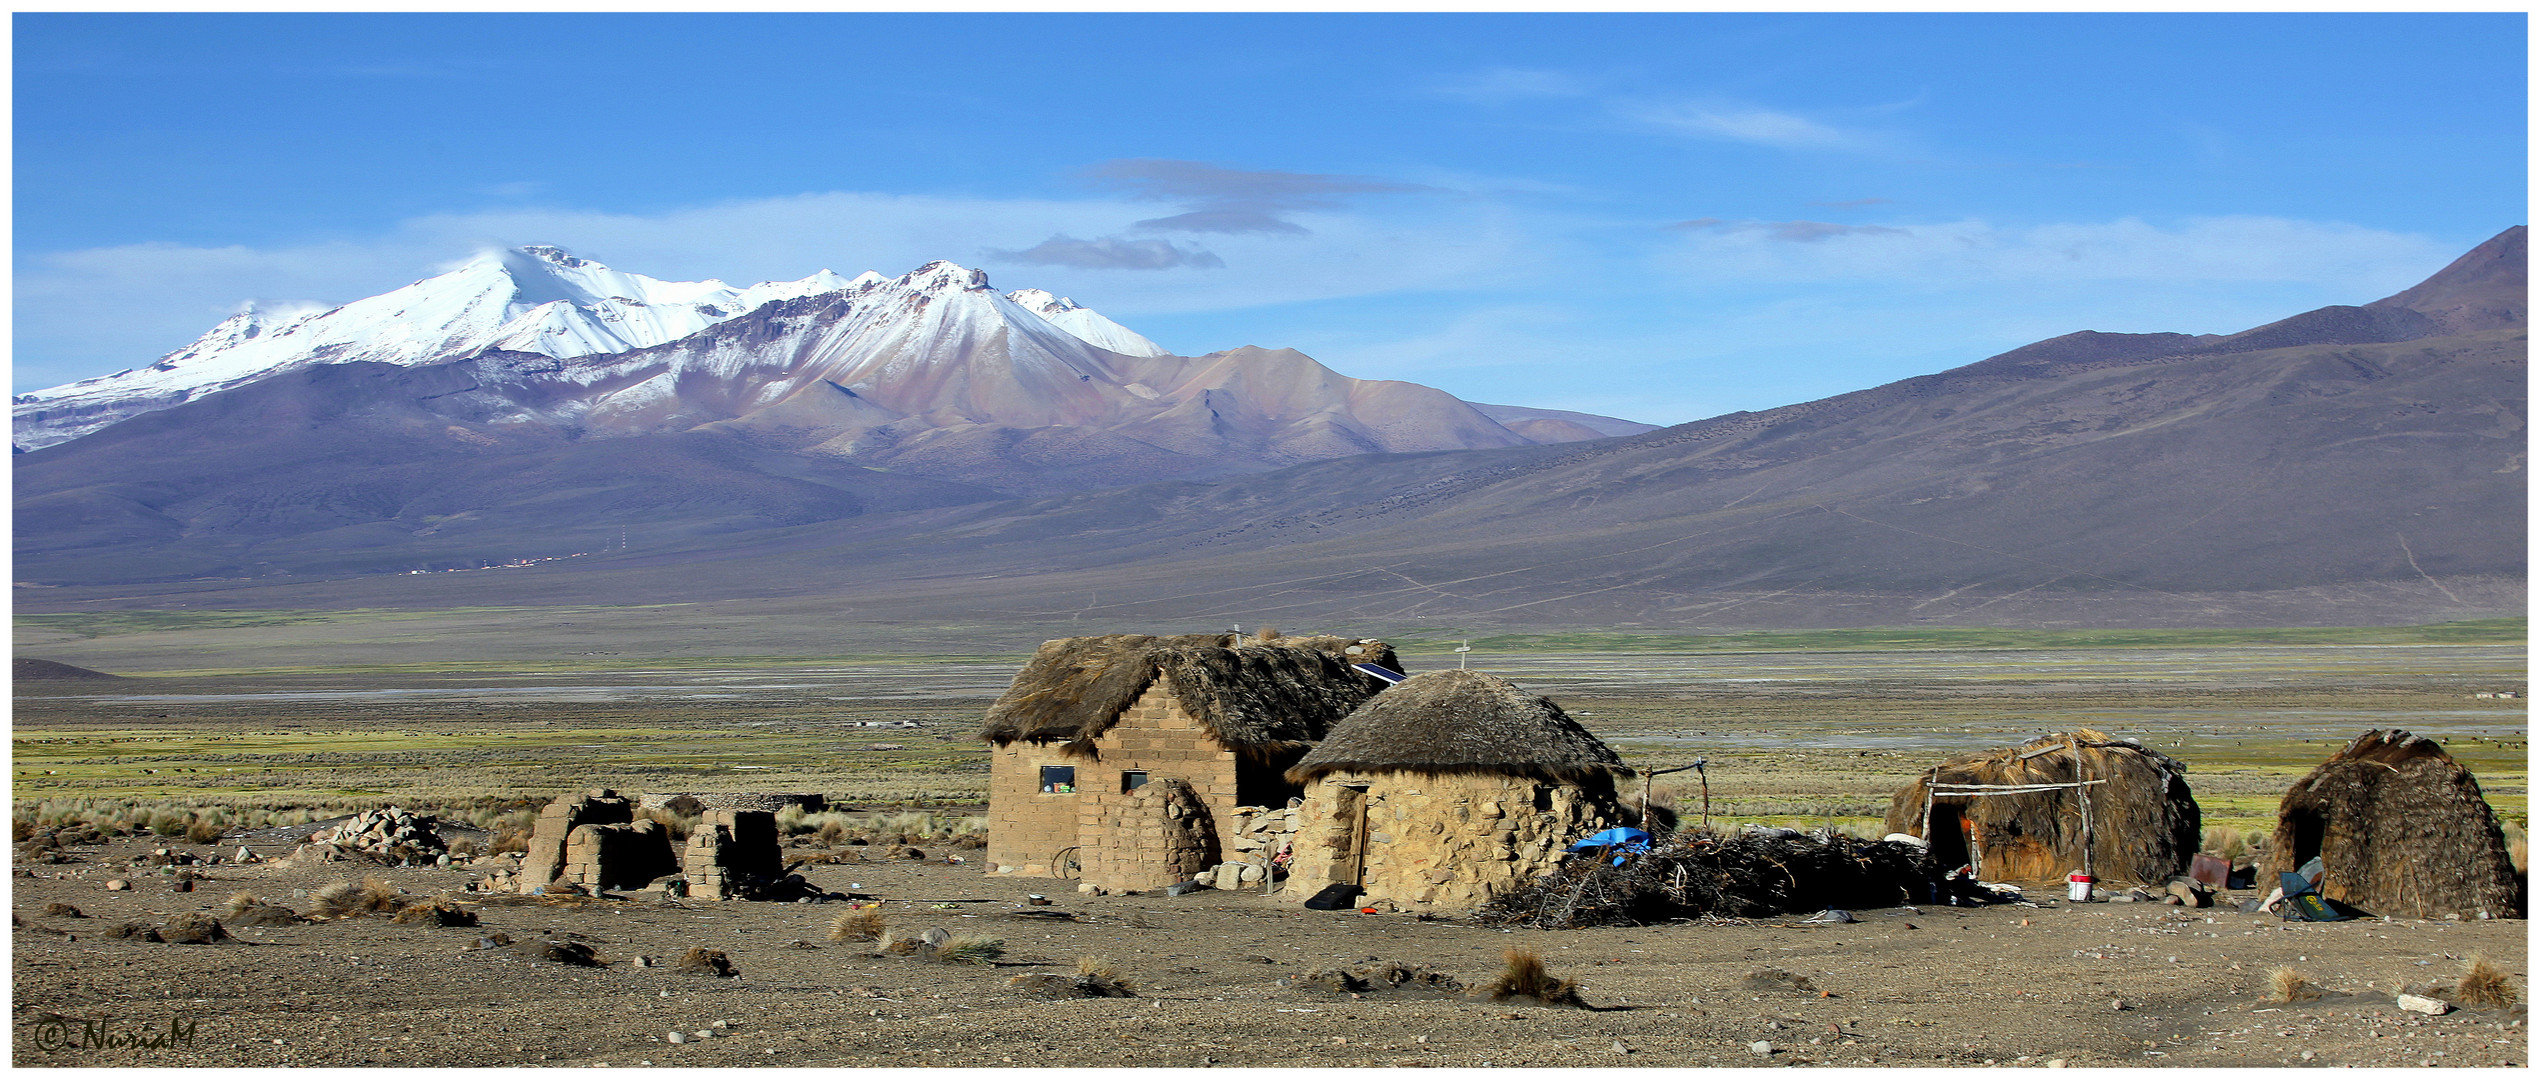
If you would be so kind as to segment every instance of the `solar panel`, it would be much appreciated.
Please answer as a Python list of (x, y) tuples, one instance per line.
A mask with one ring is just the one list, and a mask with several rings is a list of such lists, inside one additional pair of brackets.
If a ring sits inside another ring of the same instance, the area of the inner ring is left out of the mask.
[(1357, 663), (1350, 666), (1355, 669), (1390, 684), (1397, 684), (1406, 680), (1407, 676), (1373, 663)]

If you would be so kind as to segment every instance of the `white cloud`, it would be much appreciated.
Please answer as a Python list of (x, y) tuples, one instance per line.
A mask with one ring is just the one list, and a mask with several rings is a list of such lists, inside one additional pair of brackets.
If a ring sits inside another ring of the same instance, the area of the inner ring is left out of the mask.
[(1586, 94), (1589, 90), (1582, 80), (1560, 72), (1499, 67), (1488, 69), (1442, 80), (1433, 87), (1434, 91), (1445, 96), (1494, 103), (1525, 99), (1556, 97), (1574, 97)]
[(2455, 253), (2423, 236), (2336, 223), (2244, 216), (2189, 219), (2167, 227), (2132, 218), (2106, 222), (2003, 227), (1976, 220), (1881, 226), (1825, 226), (1820, 223), (1700, 223), (1711, 227), (1679, 230), (1682, 241), (1658, 257), (1657, 267), (1692, 282), (1885, 283), (1923, 291), (2005, 282), (2297, 283), (2364, 302), (2414, 283)]
[(1615, 105), (1621, 115), (1648, 125), (1686, 135), (1794, 149), (1858, 149), (1871, 141), (1861, 133), (1846, 131), (1796, 114), (1757, 106), (1723, 102), (1626, 102)]

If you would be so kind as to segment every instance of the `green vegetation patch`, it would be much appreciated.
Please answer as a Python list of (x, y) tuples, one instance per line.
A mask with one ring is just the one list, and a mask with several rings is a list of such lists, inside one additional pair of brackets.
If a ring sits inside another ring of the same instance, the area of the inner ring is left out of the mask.
[[(1695, 634), (1588, 631), (1524, 634), (1489, 634), (1468, 638), (1477, 652), (1633, 652), (1999, 650), (2214, 647), (2288, 645), (2518, 644), (2527, 640), (2527, 619), (2518, 617), (2399, 627), (2034, 630), (2002, 628), (1884, 628)], [(1398, 650), (1427, 652), (1446, 649), (1466, 639), (1449, 630), (1424, 628), (1386, 637)]]

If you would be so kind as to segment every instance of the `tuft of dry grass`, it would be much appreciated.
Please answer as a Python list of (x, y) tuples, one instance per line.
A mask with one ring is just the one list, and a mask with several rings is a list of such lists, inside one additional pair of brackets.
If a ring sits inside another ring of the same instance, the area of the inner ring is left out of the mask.
[(1076, 968), (1079, 977), (1098, 981), (1125, 989), (1135, 989), (1136, 983), (1125, 976), (1114, 960), (1097, 956), (1087, 955), (1078, 957)]
[(2521, 998), (2509, 975), (2482, 955), (2473, 953), (2454, 992), (2460, 1004), (2480, 1008), (2501, 1008), (2513, 1006)]
[(2507, 841), (2507, 847), (2510, 864), (2517, 875), (2529, 875), (2528, 854), (2528, 836), (2526, 830), (2511, 823), (2505, 823), (2503, 828)]
[(692, 946), (673, 966), (673, 971), (691, 974), (707, 974), (719, 977), (733, 977), (739, 974), (724, 952)]
[(2278, 1003), (2291, 1003), (2315, 1000), (2322, 996), (2323, 989), (2304, 973), (2290, 966), (2279, 966), (2269, 972), (2266, 1000)]
[(308, 914), (321, 917), (337, 917), (383, 911), (395, 911), (402, 905), (400, 891), (393, 885), (375, 875), (368, 875), (358, 884), (341, 880), (316, 890), (312, 895), (312, 905)]
[(241, 912), (254, 908), (265, 906), (265, 901), (258, 897), (251, 891), (242, 889), (232, 894), (226, 902), (225, 910), (227, 914), (233, 916)]
[(856, 908), (840, 914), (831, 924), (828, 940), (847, 942), (856, 941), (880, 941), (886, 932), (882, 913), (879, 908)]
[(445, 895), (399, 908), (391, 921), (395, 924), (437, 927), (471, 927), (479, 924), (477, 913), (459, 905)]
[(1006, 953), (1002, 939), (980, 935), (954, 935), (926, 954), (927, 958), (948, 963), (989, 964)]
[(1525, 997), (1547, 1004), (1583, 1006), (1585, 1002), (1579, 997), (1577, 984), (1554, 977), (1546, 969), (1541, 955), (1532, 949), (1512, 948), (1505, 953), (1506, 967), (1500, 975), (1480, 989), (1493, 1001), (1503, 1001), (1518, 997)]
[(2202, 846), (2204, 851), (2218, 856), (2228, 861), (2235, 861), (2247, 852), (2247, 842), (2242, 830), (2219, 826), (2206, 829)]
[(880, 952), (893, 955), (913, 955), (924, 945), (923, 937), (906, 935), (894, 930), (885, 930), (877, 940), (877, 945)]

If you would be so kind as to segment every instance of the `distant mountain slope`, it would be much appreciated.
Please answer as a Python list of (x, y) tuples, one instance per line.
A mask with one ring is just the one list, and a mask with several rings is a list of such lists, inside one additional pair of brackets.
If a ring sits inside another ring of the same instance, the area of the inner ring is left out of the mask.
[[(2413, 290), (2371, 306), (2326, 308), (2231, 336), (2071, 334), (1944, 372), (1827, 399), (1594, 442), (1355, 457), (1210, 483), (1171, 482), (1033, 500), (967, 503), (728, 535), (706, 533), (489, 584), (476, 575), (328, 582), (325, 594), (343, 603), (591, 602), (610, 598), (821, 597), (875, 619), (1154, 625), (1226, 618), (1328, 628), (1412, 623), (1648, 626), (2361, 624), (2518, 614), (2524, 606), (2527, 425), (2527, 340), (2498, 299), (2523, 290), (2523, 230), (2513, 229)], [(39, 581), (77, 580), (51, 556), (20, 561)], [(264, 590), (236, 590), (223, 603), (254, 603)]]

